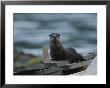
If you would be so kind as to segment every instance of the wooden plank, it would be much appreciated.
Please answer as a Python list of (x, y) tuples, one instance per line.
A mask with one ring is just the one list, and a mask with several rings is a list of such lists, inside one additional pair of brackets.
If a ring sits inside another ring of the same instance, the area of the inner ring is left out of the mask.
[(63, 70), (62, 71), (63, 75), (68, 75), (76, 73), (86, 69), (85, 67), (78, 67), (80, 68), (69, 69), (65, 70), (67, 69)]
[(24, 74), (27, 73), (31, 74), (31, 73), (36, 75), (40, 75), (45, 74), (43, 75), (48, 74), (56, 74), (54, 73), (58, 74), (58, 71), (60, 74), (61, 70), (66, 70), (73, 69), (85, 66), (88, 66), (91, 62), (92, 60), (91, 59), (95, 58), (96, 54), (97, 53), (91, 52), (93, 53), (82, 54), (82, 56), (83, 56), (85, 60), (88, 60), (86, 61), (81, 62), (77, 63), (74, 63), (70, 64), (70, 62), (66, 60), (64, 61), (51, 61), (51, 57), (50, 59), (48, 52), (48, 48), (43, 47), (45, 48), (43, 48), (43, 53), (44, 63), (43, 64), (39, 64), (27, 66), (22, 66), (14, 69), (15, 73), (20, 72)]
[(56, 66), (64, 70), (65, 69), (72, 69), (84, 66), (89, 65), (92, 61), (93, 59), (85, 61), (82, 62), (70, 64), (68, 61), (62, 61), (52, 62), (48, 63), (50, 62), (46, 63), (46, 66), (51, 67), (52, 66)]
[(91, 52), (89, 53), (80, 54), (85, 58), (83, 59), (87, 60), (94, 59), (96, 56), (96, 52)]
[(71, 69), (72, 69), (84, 66), (88, 66), (92, 61), (93, 60), (87, 60), (89, 61), (85, 61), (77, 63), (73, 63), (70, 68)]
[(23, 71), (36, 70), (45, 69), (47, 67), (43, 64), (34, 64), (36, 65), (23, 66), (15, 68), (15, 70), (13, 71), (18, 72)]
[(42, 75), (52, 73), (59, 71), (61, 71), (61, 69), (57, 67), (53, 67), (55, 66), (51, 67), (47, 69), (39, 71), (36, 71), (37, 76), (38, 75)]
[(62, 66), (60, 67), (64, 70), (70, 69), (74, 69), (79, 67), (88, 66), (92, 61), (93, 60), (90, 60), (81, 62), (78, 63), (68, 64), (64, 66)]
[(81, 75), (79, 76), (84, 75), (96, 75), (97, 73), (97, 58), (96, 56), (87, 68), (86, 70), (72, 74), (70, 75)]
[[(18, 73), (16, 71), (15, 74), (20, 74), (20, 75), (23, 74), (23, 75), (26, 74), (26, 75), (46, 75), (47, 74), (48, 75), (48, 74), (53, 74), (54, 75), (55, 73), (57, 73), (56, 75), (59, 74), (59, 75), (63, 73), (61, 72), (63, 70), (75, 69), (75, 68), (83, 67), (89, 65), (91, 63), (92, 60), (89, 60), (89, 61), (83, 61), (83, 62), (79, 62), (79, 63), (73, 63), (73, 64), (62, 65), (62, 66), (53, 66), (48, 68), (48, 69), (47, 68), (44, 68), (39, 71), (37, 71), (36, 68), (30, 68), (30, 67), (28, 69), (25, 69), (25, 70), (20, 70), (20, 71), (18, 71)], [(37, 65), (38, 66), (38, 65)], [(29, 69), (30, 68), (30, 69)], [(39, 70), (39, 69), (38, 70)], [(59, 72), (58, 72), (59, 71)]]
[(52, 61), (44, 63), (46, 67), (56, 66), (60, 67), (58, 66), (63, 66), (69, 64), (70, 64), (70, 62), (66, 60), (64, 61)]
[[(47, 64), (46, 66), (45, 64), (36, 64), (37, 65), (23, 66), (16, 69), (16, 72), (19, 72), (19, 71), (26, 71), (26, 70), (40, 70), (40, 69), (45, 69), (45, 68), (53, 67), (54, 66), (55, 67), (56, 66), (56, 67), (59, 67), (63, 69), (74, 69), (74, 68), (81, 67), (81, 66), (89, 65), (91, 63), (92, 60), (84, 61), (83, 62), (79, 62), (79, 63), (68, 64), (69, 62), (68, 61), (58, 61), (58, 62), (52, 62)], [(48, 65), (48, 66), (47, 66)]]
[(65, 65), (60, 66), (56, 67), (58, 66), (53, 66), (48, 69), (39, 71), (36, 71), (37, 76), (38, 75), (51, 74), (55, 73), (55, 72), (63, 70), (68, 70), (66, 69), (70, 70), (68, 69), (73, 69), (86, 66), (90, 64), (92, 61), (93, 60), (88, 60), (90, 61), (85, 61), (77, 63), (69, 64), (68, 63), (65, 67)]

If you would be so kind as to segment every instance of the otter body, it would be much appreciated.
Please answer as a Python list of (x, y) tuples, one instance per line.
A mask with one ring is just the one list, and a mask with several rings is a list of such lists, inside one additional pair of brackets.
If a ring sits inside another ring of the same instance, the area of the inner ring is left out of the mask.
[(64, 48), (60, 41), (60, 37), (59, 39), (60, 34), (57, 33), (53, 33), (49, 35), (50, 37), (50, 53), (52, 60), (60, 61), (61, 60), (67, 60), (72, 63), (74, 62), (78, 62), (84, 60), (82, 56), (76, 52), (76, 50), (72, 48)]

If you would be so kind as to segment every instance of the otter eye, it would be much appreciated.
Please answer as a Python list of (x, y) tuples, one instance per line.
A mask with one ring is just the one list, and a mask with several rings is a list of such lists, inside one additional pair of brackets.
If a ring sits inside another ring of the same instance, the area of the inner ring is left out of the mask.
[(50, 34), (49, 36), (51, 36)]
[(60, 36), (60, 34), (57, 35)]

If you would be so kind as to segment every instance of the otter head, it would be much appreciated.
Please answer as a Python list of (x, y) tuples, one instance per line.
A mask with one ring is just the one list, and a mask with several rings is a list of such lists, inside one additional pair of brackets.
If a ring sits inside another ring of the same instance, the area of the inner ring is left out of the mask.
[(59, 41), (60, 37), (59, 39), (60, 34), (56, 33), (52, 33), (48, 36), (50, 36), (50, 40), (54, 42), (55, 42)]

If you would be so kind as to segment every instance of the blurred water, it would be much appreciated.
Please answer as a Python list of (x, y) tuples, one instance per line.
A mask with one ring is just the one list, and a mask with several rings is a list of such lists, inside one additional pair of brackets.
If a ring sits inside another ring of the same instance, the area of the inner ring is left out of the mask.
[(93, 13), (87, 13), (83, 14), (77, 13), (63, 13), (65, 14), (59, 13), (49, 13), (45, 14), (47, 13), (39, 14), (41, 13), (34, 14), (36, 13), (32, 14), (33, 13), (29, 14), (25, 13), (21, 14), (20, 13), (16, 13), (15, 15), (14, 13), (14, 46), (17, 50), (22, 51), (26, 53), (33, 54), (37, 56), (42, 54), (42, 47), (44, 46), (48, 46), (49, 48), (49, 34), (55, 32), (60, 33), (61, 35), (61, 40), (63, 44), (64, 47), (71, 47), (75, 48), (78, 52), (82, 53), (85, 52), (96, 51), (97, 47), (97, 14)]

